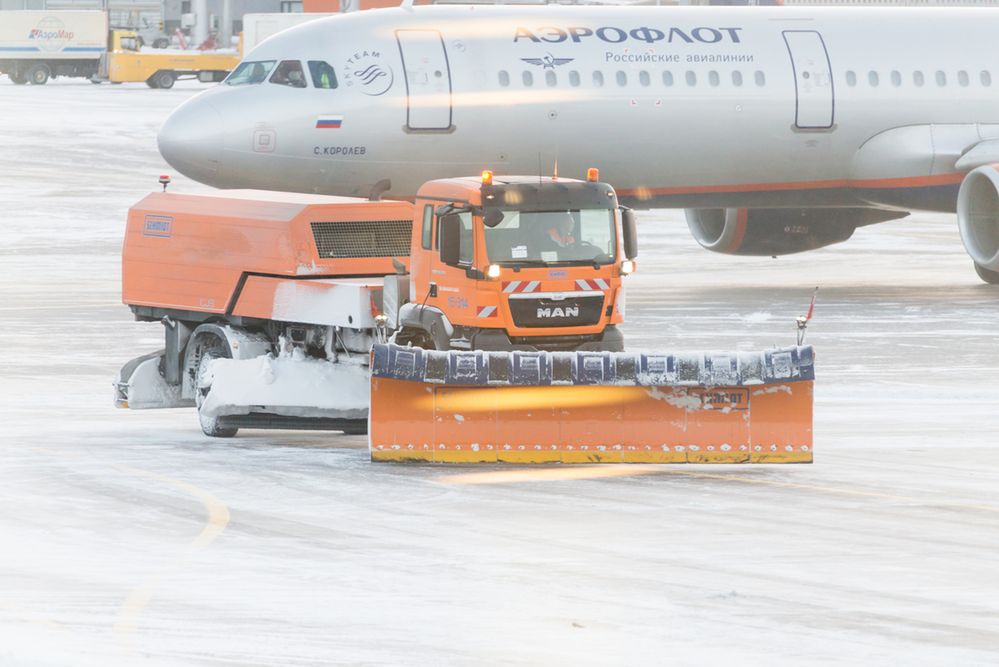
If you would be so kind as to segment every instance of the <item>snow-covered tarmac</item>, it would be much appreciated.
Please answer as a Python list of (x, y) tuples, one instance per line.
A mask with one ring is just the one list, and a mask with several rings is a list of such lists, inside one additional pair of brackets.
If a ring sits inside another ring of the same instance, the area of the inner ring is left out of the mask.
[[(780, 260), (723, 257), (698, 249), (676, 211), (642, 213), (640, 273), (630, 279), (626, 334), (631, 348), (746, 348), (788, 343), (815, 284), (822, 287), (809, 341), (817, 347), (816, 464), (809, 466), (412, 467), (369, 463), (364, 438), (326, 434), (245, 431), (234, 441), (206, 440), (192, 411), (128, 412), (111, 407), (111, 381), (122, 362), (161, 346), (160, 325), (133, 323), (119, 295), (119, 251), (126, 210), (170, 171), (156, 152), (155, 131), (169, 111), (202, 86), (182, 83), (170, 91), (58, 81), (43, 87), (0, 84), (0, 665), (392, 665), (875, 664), (942, 665), (996, 664), (999, 652), (999, 289), (980, 284), (961, 246), (952, 215), (922, 215), (861, 230), (845, 245)], [(205, 190), (175, 175), (173, 190)]]

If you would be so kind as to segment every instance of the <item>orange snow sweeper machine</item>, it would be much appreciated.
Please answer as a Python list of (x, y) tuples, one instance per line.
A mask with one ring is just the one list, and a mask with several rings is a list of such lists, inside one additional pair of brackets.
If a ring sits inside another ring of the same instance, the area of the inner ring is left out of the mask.
[(130, 209), (123, 251), (123, 299), (139, 321), (162, 322), (165, 348), (126, 363), (116, 384), (116, 404), (132, 409), (196, 406), (204, 434), (230, 438), (241, 428), (309, 428), (368, 434), (372, 460), (444, 462), (811, 462), (813, 359), (811, 347), (798, 346), (755, 353), (627, 353), (619, 327), (624, 317), (624, 280), (635, 268), (637, 244), (634, 215), (618, 205), (614, 191), (591, 169), (586, 180), (483, 175), (427, 182), (411, 203), (256, 191), (226, 191), (205, 195), (153, 193)]

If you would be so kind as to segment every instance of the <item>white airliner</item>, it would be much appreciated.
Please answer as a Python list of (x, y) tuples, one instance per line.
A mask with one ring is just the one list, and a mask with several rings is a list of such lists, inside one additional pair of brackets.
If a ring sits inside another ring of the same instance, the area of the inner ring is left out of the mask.
[(593, 165), (632, 207), (686, 207), (689, 228), (704, 247), (717, 252), (773, 255), (807, 250), (846, 240), (856, 227), (901, 217), (911, 210), (957, 211), (963, 243), (983, 280), (999, 283), (999, 128), (999, 9), (908, 8), (485, 6), (406, 7), (367, 11), (321, 19), (284, 31), (256, 47), (224, 83), (189, 100), (172, 114), (158, 135), (162, 156), (183, 174), (212, 185), (366, 196), (387, 190), (389, 197), (410, 198), (427, 179), (477, 173), (484, 168), (511, 174), (549, 173), (556, 160), (563, 175), (580, 176)]

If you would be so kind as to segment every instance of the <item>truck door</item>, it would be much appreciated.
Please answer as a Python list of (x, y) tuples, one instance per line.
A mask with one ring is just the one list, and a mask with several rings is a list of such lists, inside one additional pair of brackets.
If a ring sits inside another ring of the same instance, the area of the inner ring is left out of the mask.
[(796, 96), (796, 104), (795, 127), (802, 129), (831, 129), (834, 122), (834, 93), (830, 61), (821, 35), (816, 31), (784, 31), (783, 35), (790, 57), (794, 76)]
[[(431, 263), (431, 281), (439, 286), (437, 298), (431, 298), (429, 303), (443, 311), (452, 323), (461, 324), (471, 324), (476, 316), (476, 281), (469, 278), (466, 270), (473, 266), (474, 254), (473, 221), (472, 213), (467, 211), (437, 216), (435, 249)], [(441, 230), (445, 217), (453, 217), (459, 219), (459, 256), (456, 264), (448, 264), (443, 261), (441, 245), (446, 242), (442, 239)]]
[(407, 127), (411, 130), (450, 130), (452, 121), (451, 79), (449, 65), (443, 40), (438, 30), (405, 29), (396, 31), (404, 71), (407, 90)]

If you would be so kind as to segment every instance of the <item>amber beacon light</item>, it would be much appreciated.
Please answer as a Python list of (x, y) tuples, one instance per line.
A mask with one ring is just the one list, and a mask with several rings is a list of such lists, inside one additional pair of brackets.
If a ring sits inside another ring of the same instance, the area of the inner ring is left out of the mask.
[(493, 172), (489, 170), (483, 170), (481, 174), (481, 180), (483, 185), (492, 185), (493, 181)]
[(599, 169), (594, 167), (587, 168), (586, 177), (587, 182), (597, 182), (599, 179)]

